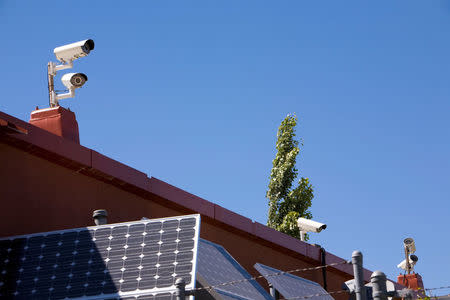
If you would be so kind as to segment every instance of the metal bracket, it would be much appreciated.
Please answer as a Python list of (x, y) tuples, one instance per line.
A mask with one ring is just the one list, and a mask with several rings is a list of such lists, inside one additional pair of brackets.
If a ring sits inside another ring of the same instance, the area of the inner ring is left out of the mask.
[(74, 97), (74, 90), (69, 90), (69, 93), (66, 93), (58, 95), (55, 91), (54, 88), (54, 77), (58, 71), (65, 69), (73, 68), (73, 61), (71, 60), (64, 64), (56, 65), (56, 63), (52, 62), (48, 62), (48, 81), (49, 99), (49, 103), (50, 107), (55, 107), (59, 106), (59, 99), (69, 98)]

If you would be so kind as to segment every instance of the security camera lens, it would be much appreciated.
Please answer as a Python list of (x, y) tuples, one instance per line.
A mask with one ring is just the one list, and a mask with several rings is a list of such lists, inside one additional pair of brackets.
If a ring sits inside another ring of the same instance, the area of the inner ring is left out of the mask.
[(414, 240), (411, 238), (408, 238), (404, 239), (404, 244), (409, 246), (410, 245), (414, 243)]
[(85, 43), (82, 47), (84, 53), (89, 54), (91, 50), (93, 50), (95, 46), (94, 41), (91, 39), (90, 39), (85, 42)]
[(81, 73), (76, 73), (78, 74), (73, 75), (71, 79), (70, 80), (71, 84), (76, 87), (81, 87), (87, 81), (87, 77), (86, 75)]

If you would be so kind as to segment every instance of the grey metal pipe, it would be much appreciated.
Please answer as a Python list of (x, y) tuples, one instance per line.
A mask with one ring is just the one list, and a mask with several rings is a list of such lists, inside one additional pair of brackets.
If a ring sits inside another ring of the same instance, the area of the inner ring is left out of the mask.
[(383, 272), (379, 271), (374, 271), (371, 276), (372, 290), (373, 299), (376, 300), (386, 300), (388, 299), (387, 294), (386, 279), (387, 281), (386, 276)]
[(175, 294), (176, 298), (176, 300), (185, 300), (186, 295), (185, 294), (185, 280), (182, 278), (177, 278), (175, 284), (176, 290)]
[(270, 296), (271, 295), (273, 299), (278, 300), (279, 298), (279, 292), (271, 285), (269, 285), (270, 292)]
[(366, 292), (364, 284), (363, 271), (363, 256), (361, 252), (359, 251), (354, 251), (352, 254), (352, 261), (354, 276), (355, 292), (356, 296), (356, 300), (366, 300)]
[(103, 225), (107, 224), (107, 218), (108, 214), (106, 210), (104, 209), (94, 210), (93, 215), (94, 221), (96, 225)]
[[(323, 287), (325, 291), (328, 291), (327, 286), (327, 269), (328, 268), (324, 267), (322, 269)], [(326, 266), (326, 252), (324, 248), (322, 247), (320, 247), (321, 263), (322, 266)]]
[(49, 106), (52, 107), (56, 106), (56, 103), (54, 103), (53, 95), (54, 91), (54, 74), (51, 73), (51, 68), (52, 68), (51, 64), (53, 63), (49, 62), (47, 68), (48, 66), (48, 82), (49, 100)]

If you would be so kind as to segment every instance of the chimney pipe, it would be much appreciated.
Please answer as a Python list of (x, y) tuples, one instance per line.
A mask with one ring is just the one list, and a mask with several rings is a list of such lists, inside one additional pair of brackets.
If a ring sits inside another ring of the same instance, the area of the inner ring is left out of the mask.
[(104, 209), (94, 210), (93, 215), (94, 221), (96, 225), (103, 225), (107, 224), (107, 215), (108, 215), (106, 210)]
[(76, 120), (75, 114), (71, 111), (60, 106), (55, 107), (42, 109), (37, 109), (31, 113), (31, 115), (29, 123), (40, 128), (48, 131), (54, 134), (79, 144), (80, 142), (79, 137), (79, 133), (78, 124)]

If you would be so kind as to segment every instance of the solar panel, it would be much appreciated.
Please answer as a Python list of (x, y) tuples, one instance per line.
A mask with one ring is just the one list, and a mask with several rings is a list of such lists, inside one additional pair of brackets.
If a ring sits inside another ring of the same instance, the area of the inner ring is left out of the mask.
[[(317, 294), (326, 294), (326, 292), (318, 283), (290, 274), (285, 274), (270, 276), (268, 276), (282, 271), (257, 263), (254, 267), (258, 270), (260, 274), (264, 276), (267, 281), (286, 298), (290, 298), (306, 296)], [(313, 298), (319, 300), (334, 300), (330, 295), (322, 295)]]
[(0, 299), (71, 299), (75, 298), (86, 299), (174, 299), (175, 280), (181, 276), (186, 282), (186, 290), (194, 289), (195, 285), (195, 275), (200, 219), (200, 215), (185, 216), (129, 222), (12, 237), (0, 239)]
[[(206, 282), (200, 282), (202, 286), (212, 286), (233, 281), (251, 278), (250, 274), (220, 245), (201, 239), (200, 239), (198, 251), (198, 264), (197, 268), (198, 278), (202, 278)], [(230, 299), (234, 300), (239, 299), (243, 300), (246, 299), (252, 300), (265, 299), (272, 299), (268, 293), (254, 280), (251, 280), (235, 284), (222, 286), (213, 288), (214, 292), (220, 296), (220, 298), (225, 300)]]

